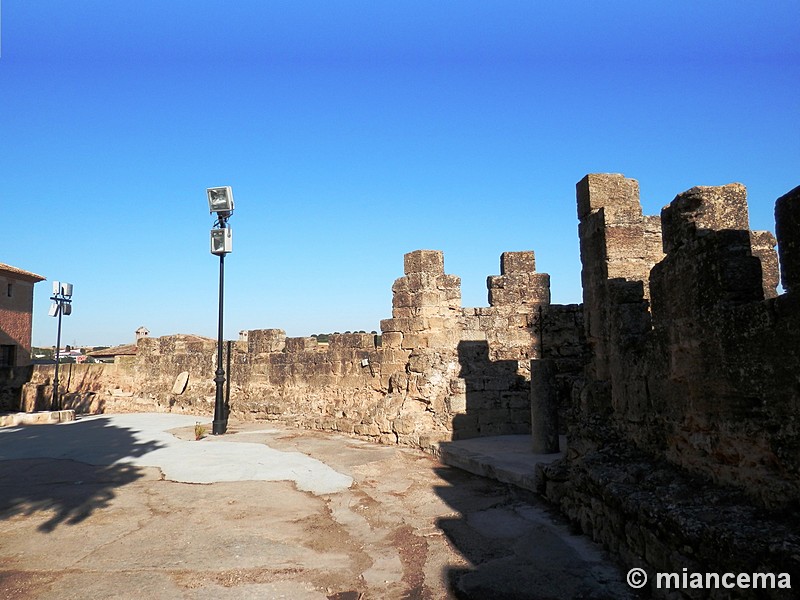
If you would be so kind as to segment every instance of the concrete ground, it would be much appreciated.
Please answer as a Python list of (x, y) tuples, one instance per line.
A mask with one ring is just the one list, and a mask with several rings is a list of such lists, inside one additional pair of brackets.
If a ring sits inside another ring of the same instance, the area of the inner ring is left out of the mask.
[[(194, 426), (198, 420), (210, 430), (209, 418), (170, 414), (124, 414), (86, 417), (73, 422), (0, 428), (0, 599), (274, 599), (514, 599), (633, 598), (618, 568), (587, 538), (572, 534), (563, 520), (529, 491), (441, 464), (435, 458), (411, 449), (376, 445), (343, 436), (278, 427), (273, 423), (230, 423), (228, 434), (195, 441)], [(492, 453), (484, 440), (479, 449), (466, 451), (472, 462)], [(495, 444), (507, 453), (511, 440)]]

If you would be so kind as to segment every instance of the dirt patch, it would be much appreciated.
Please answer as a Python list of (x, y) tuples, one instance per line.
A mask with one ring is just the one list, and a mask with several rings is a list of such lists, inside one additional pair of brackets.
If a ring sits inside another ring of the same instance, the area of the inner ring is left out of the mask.
[(268, 569), (258, 568), (256, 569), (235, 569), (206, 573), (194, 571), (183, 571), (173, 572), (173, 576), (176, 583), (185, 588), (190, 589), (204, 588), (211, 584), (215, 584), (225, 587), (236, 587), (240, 585), (249, 584), (269, 583), (278, 580), (288, 580), (300, 579), (305, 570), (296, 568), (284, 569)]
[(4, 600), (22, 600), (33, 599), (37, 597), (40, 590), (46, 587), (54, 581), (55, 577), (45, 573), (33, 571), (11, 570), (6, 571), (0, 571), (0, 597)]
[(390, 539), (399, 552), (403, 568), (403, 580), (407, 587), (406, 600), (434, 600), (431, 590), (425, 586), (424, 567), (427, 559), (428, 549), (428, 543), (425, 537), (416, 536), (412, 527), (406, 525), (395, 530)]

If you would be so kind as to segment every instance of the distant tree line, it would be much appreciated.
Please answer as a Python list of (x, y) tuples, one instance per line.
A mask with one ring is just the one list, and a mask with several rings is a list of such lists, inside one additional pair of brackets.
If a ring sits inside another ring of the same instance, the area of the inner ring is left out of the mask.
[[(315, 338), (319, 343), (328, 343), (330, 335), (340, 335), (342, 332), (336, 331), (332, 333), (323, 333), (313, 334), (309, 337)], [(373, 330), (374, 331), (368, 332), (376, 336), (376, 345), (381, 345), (381, 335), (378, 334), (377, 331)], [(364, 334), (369, 333), (364, 330), (354, 331), (348, 331), (350, 330), (344, 332), (344, 334), (349, 334), (353, 333), (360, 334)]]

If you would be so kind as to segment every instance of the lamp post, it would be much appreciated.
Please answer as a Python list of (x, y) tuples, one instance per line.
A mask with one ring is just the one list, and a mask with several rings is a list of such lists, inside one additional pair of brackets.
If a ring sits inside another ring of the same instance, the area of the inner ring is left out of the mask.
[(72, 311), (71, 299), (73, 291), (73, 287), (71, 283), (54, 281), (53, 284), (53, 296), (50, 298), (52, 302), (48, 315), (58, 318), (55, 371), (51, 406), (52, 410), (61, 410), (61, 405), (59, 388), (60, 343), (61, 337), (62, 315), (70, 315)]
[(211, 253), (220, 257), (219, 287), (218, 341), (217, 346), (217, 366), (214, 379), (216, 386), (214, 417), (212, 424), (212, 435), (218, 435), (225, 434), (227, 427), (227, 414), (224, 397), (225, 372), (223, 368), (223, 319), (224, 289), (224, 259), (226, 254), (232, 251), (232, 231), (227, 222), (235, 208), (231, 186), (223, 187), (207, 188), (207, 195), (210, 213), (216, 213), (216, 217), (211, 233)]

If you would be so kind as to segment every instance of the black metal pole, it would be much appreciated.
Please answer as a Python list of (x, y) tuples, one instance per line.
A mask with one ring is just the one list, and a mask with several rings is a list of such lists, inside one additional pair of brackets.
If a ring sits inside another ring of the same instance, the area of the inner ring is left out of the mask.
[(56, 360), (52, 400), (51, 404), (52, 410), (61, 410), (60, 404), (59, 383), (60, 346), (62, 317), (62, 303), (58, 301), (58, 316), (57, 341), (55, 359)]
[(228, 417), (230, 413), (230, 391), (232, 376), (232, 369), (231, 365), (232, 361), (232, 341), (228, 340), (226, 344), (227, 382), (226, 383), (224, 409), (225, 407), (225, 414), (224, 418), (227, 426)]
[(214, 417), (212, 424), (212, 431), (213, 435), (220, 435), (225, 433), (227, 428), (227, 417), (224, 402), (224, 394), (225, 372), (223, 368), (223, 314), (224, 292), (224, 252), (220, 257), (219, 300), (218, 333), (217, 358), (217, 368), (215, 374), (216, 391)]

